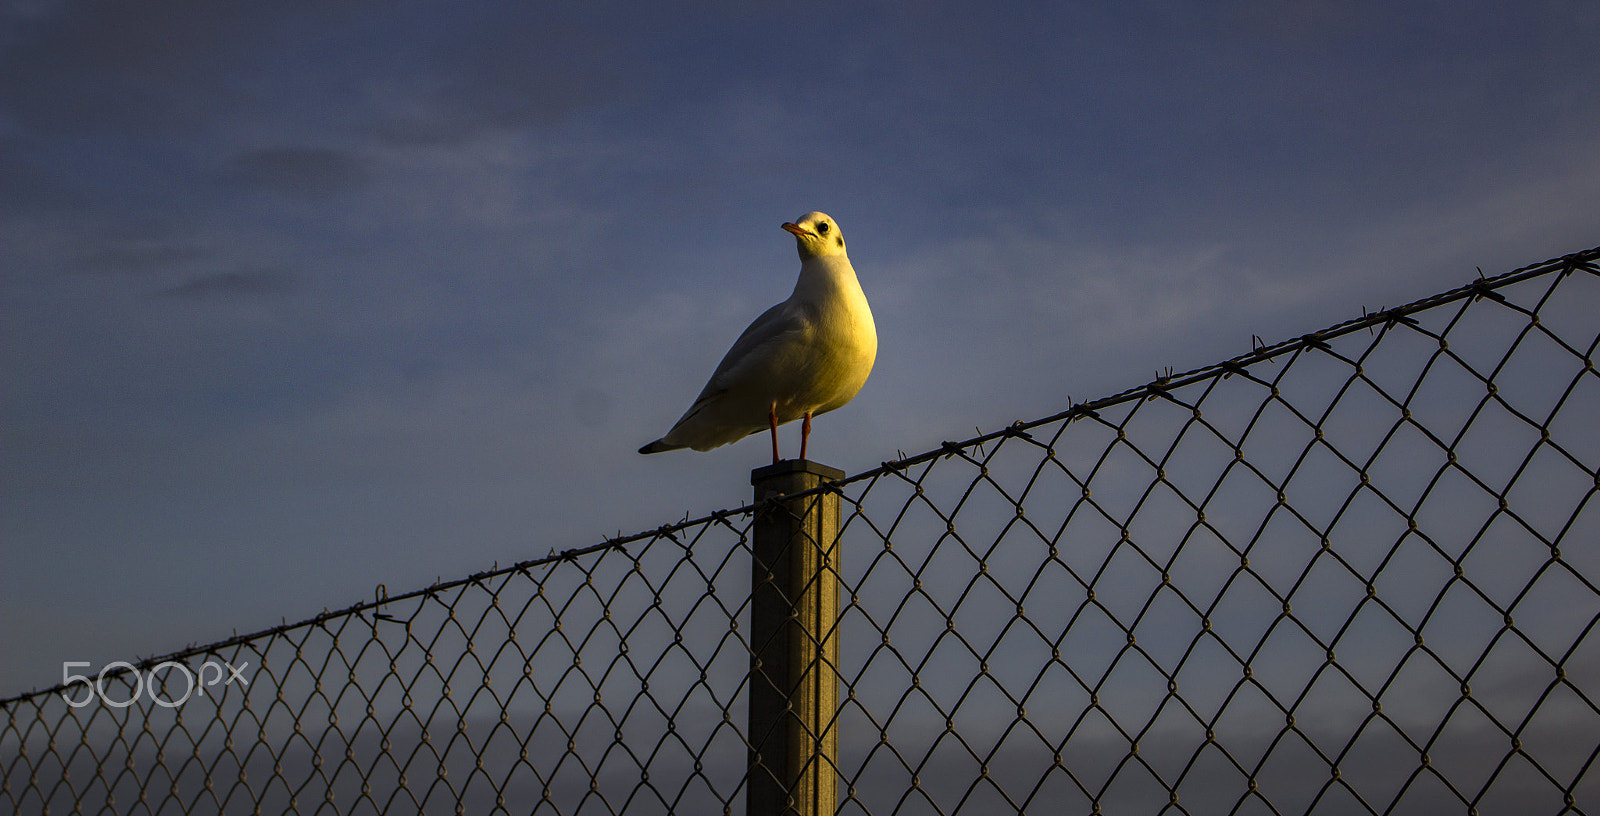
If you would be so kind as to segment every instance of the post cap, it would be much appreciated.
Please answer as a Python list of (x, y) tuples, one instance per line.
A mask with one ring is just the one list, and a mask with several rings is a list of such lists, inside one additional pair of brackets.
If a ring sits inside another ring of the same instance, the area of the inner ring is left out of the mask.
[(816, 475), (823, 481), (836, 481), (845, 477), (845, 471), (808, 460), (790, 459), (752, 470), (751, 477), (751, 485), (757, 485), (772, 479), (788, 475), (804, 473)]

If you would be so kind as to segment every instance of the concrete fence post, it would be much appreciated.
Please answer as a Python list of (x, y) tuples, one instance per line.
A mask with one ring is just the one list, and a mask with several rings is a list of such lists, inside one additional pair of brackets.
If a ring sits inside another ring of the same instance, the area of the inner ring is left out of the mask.
[(843, 471), (808, 461), (792, 460), (753, 470), (752, 477), (758, 509), (754, 522), (751, 615), (748, 737), (751, 745), (747, 783), (748, 816), (830, 816), (836, 812), (838, 787), (838, 709), (839, 494), (829, 491), (767, 504), (776, 497), (795, 494), (844, 477)]

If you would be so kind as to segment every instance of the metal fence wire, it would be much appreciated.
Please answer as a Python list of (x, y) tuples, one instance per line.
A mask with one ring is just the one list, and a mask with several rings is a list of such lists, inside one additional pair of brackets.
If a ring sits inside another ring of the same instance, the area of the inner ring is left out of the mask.
[[(837, 480), (810, 494), (840, 501), (837, 576), (837, 705), (823, 713), (838, 754), (821, 770), (837, 784), (837, 814), (1150, 813), (1600, 813), (1600, 481), (1599, 248), (1524, 268), (1060, 412)], [(14, 813), (243, 813), (745, 814), (750, 759), (764, 744), (745, 724), (751, 680), (753, 504), (350, 607), (258, 633), (88, 674), (88, 679), (0, 701), (0, 803)]]

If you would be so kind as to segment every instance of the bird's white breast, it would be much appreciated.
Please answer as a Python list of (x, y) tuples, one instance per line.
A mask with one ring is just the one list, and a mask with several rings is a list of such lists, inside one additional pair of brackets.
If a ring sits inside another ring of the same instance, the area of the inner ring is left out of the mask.
[(838, 255), (806, 259), (788, 306), (794, 310), (807, 335), (804, 342), (796, 345), (796, 354), (780, 369), (788, 372), (779, 399), (780, 419), (794, 419), (809, 411), (817, 415), (838, 408), (855, 396), (870, 375), (876, 356), (877, 336), (870, 308), (847, 257)]

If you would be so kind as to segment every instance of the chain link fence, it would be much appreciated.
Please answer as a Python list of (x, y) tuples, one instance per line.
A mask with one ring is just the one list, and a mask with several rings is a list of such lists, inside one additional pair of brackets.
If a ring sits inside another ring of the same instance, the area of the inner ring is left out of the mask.
[[(838, 753), (827, 761), (841, 814), (1142, 813), (1600, 813), (1600, 499), (1599, 248), (1525, 268), (1028, 422), (893, 462), (812, 491), (840, 501), (837, 639), (839, 697), (827, 723)], [(762, 747), (745, 725), (752, 685), (751, 559), (757, 507), (747, 506), (421, 589), (152, 660), (83, 670), (84, 680), (0, 701), (0, 805), (15, 813), (745, 813), (752, 755)]]

